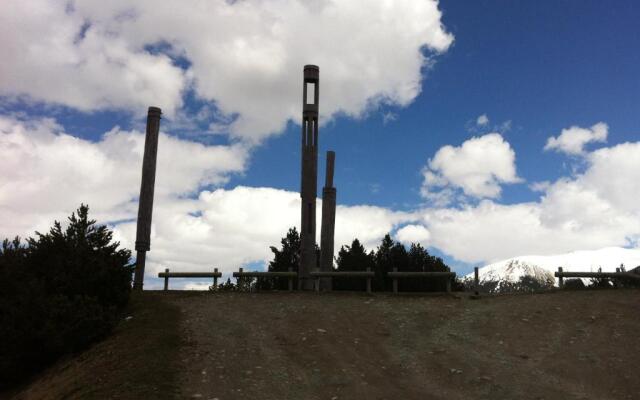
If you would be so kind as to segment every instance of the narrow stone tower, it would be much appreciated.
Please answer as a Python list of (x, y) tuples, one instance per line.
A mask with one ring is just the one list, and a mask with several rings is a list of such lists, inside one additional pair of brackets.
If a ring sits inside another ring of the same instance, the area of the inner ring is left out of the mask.
[(150, 250), (150, 238), (154, 192), (158, 141), (161, 112), (160, 108), (154, 107), (149, 107), (147, 120), (141, 184), (139, 202), (135, 248), (137, 252), (133, 290), (142, 290), (143, 286), (146, 256), (146, 252)]
[[(331, 272), (333, 268), (334, 241), (336, 202), (336, 189), (333, 185), (334, 168), (335, 158), (335, 152), (328, 151), (326, 157), (326, 172), (325, 187), (323, 188), (321, 238), (320, 270), (326, 272)], [(320, 290), (331, 290), (331, 279), (323, 277), (320, 281)]]
[(299, 279), (298, 286), (300, 290), (313, 290), (313, 282), (309, 274), (316, 266), (316, 207), (317, 185), (318, 125), (319, 79), (319, 68), (313, 64), (304, 66), (303, 95), (302, 137), (301, 150), (301, 234), (300, 264), (298, 273)]

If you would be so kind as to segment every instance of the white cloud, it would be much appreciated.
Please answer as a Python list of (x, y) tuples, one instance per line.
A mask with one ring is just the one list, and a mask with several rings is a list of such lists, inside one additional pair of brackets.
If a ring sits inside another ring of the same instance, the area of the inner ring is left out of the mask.
[[(277, 245), (290, 227), (299, 225), (300, 211), (300, 193), (270, 188), (236, 187), (232, 189), (202, 190), (203, 185), (220, 185), (226, 182), (230, 174), (243, 172), (247, 159), (247, 150), (240, 146), (206, 146), (162, 134), (160, 138), (151, 241), (151, 250), (148, 254), (147, 287), (159, 287), (160, 281), (151, 279), (166, 268), (179, 271), (204, 271), (217, 267), (226, 274), (246, 264), (265, 262), (273, 258), (268, 246)], [(27, 122), (10, 116), (0, 116), (0, 213), (0, 237), (33, 235), (34, 230), (46, 231), (55, 219), (63, 221), (82, 202), (90, 206), (91, 217), (114, 226), (116, 239), (129, 249), (134, 249), (137, 207), (144, 136), (137, 131), (127, 132), (114, 128), (95, 143), (69, 135), (52, 118)], [(411, 218), (410, 214), (372, 206), (339, 206), (336, 212), (336, 249), (358, 237), (364, 245), (372, 250), (384, 235)], [(189, 281), (171, 283), (173, 287), (201, 287)], [(318, 212), (318, 242), (321, 216)], [(317, 209), (322, 209), (320, 200)]]
[[(586, 168), (583, 173), (538, 186), (542, 194), (538, 201), (505, 205), (486, 199), (473, 206), (454, 208), (434, 207), (402, 212), (366, 205), (338, 206), (336, 218), (336, 249), (358, 237), (368, 249), (374, 249), (385, 234), (391, 231), (402, 243), (417, 242), (434, 247), (459, 260), (469, 262), (488, 262), (528, 254), (554, 254), (580, 249), (586, 250), (612, 246), (637, 246), (640, 239), (640, 209), (636, 200), (640, 195), (640, 141), (603, 148), (585, 155)], [(245, 170), (247, 151), (241, 146), (206, 146), (163, 135), (160, 139), (156, 193), (146, 287), (160, 287), (161, 281), (152, 278), (165, 268), (202, 271), (217, 267), (227, 274), (243, 265), (265, 262), (271, 259), (270, 245), (277, 245), (288, 228), (299, 224), (299, 193), (271, 188), (242, 187), (202, 189), (202, 185), (221, 185), (233, 174)], [(4, 115), (0, 122), (0, 237), (30, 234), (36, 229), (46, 230), (54, 219), (63, 220), (81, 201), (90, 204), (92, 218), (115, 224), (116, 239), (133, 249), (143, 142), (142, 133), (113, 129), (95, 143), (73, 137), (52, 119), (25, 121)], [(200, 287), (190, 281), (177, 281), (171, 287)], [(446, 180), (448, 176), (442, 172), (432, 178)]]
[[(213, 124), (215, 130), (227, 129), (232, 135), (256, 142), (268, 135), (280, 132), (290, 118), (297, 123), (300, 116), (302, 65), (311, 63), (321, 67), (321, 112), (323, 119), (341, 113), (358, 118), (378, 104), (406, 106), (421, 92), (422, 67), (432, 64), (423, 53), (423, 48), (439, 53), (447, 50), (454, 38), (443, 27), (437, 0), (412, 1), (326, 0), (315, 2), (293, 0), (232, 2), (223, 0), (170, 2), (117, 0), (111, 1), (56, 2), (36, 0), (31, 2), (5, 1), (0, 6), (0, 51), (4, 57), (0, 69), (0, 94), (65, 105), (86, 111), (105, 109), (145, 110), (148, 105), (160, 106), (170, 118), (181, 108), (185, 91), (192, 89), (199, 98), (214, 101), (222, 115), (237, 117), (229, 124)], [(189, 64), (175, 62), (178, 57)]]
[(501, 190), (500, 184), (511, 183), (517, 183), (523, 181), (517, 176), (515, 162), (515, 153), (508, 142), (505, 141), (499, 133), (491, 133), (480, 137), (474, 137), (464, 142), (460, 147), (456, 147), (448, 145), (440, 148), (422, 171), (424, 179), (421, 192), (424, 197), (433, 201), (440, 205), (450, 202), (454, 193), (451, 189), (461, 188), (465, 195), (477, 198), (496, 198), (500, 196)]
[[(31, 99), (65, 105), (84, 111), (89, 111), (106, 108), (145, 110), (147, 106), (159, 104), (169, 113), (182, 105), (181, 93), (186, 84), (186, 73), (174, 65), (166, 54), (152, 55), (135, 46), (126, 38), (111, 30), (99, 21), (89, 21), (87, 16), (80, 13), (67, 11), (69, 6), (61, 1), (5, 1), (0, 6), (0, 35), (3, 39), (0, 45), (3, 61), (0, 65), (0, 94), (12, 96), (26, 96)], [(88, 22), (93, 23), (85, 33), (84, 38), (80, 38), (81, 27)]]
[(640, 194), (640, 187), (636, 184), (640, 179), (640, 142), (620, 144), (609, 148), (603, 148), (585, 155), (587, 165), (584, 173), (535, 186), (543, 194), (538, 201), (508, 205), (498, 204), (490, 200), (483, 200), (478, 205), (459, 208), (431, 208), (420, 211), (423, 222), (431, 234), (430, 244), (460, 260), (468, 262), (490, 262), (530, 254), (553, 254), (576, 250), (598, 249), (609, 246), (638, 246), (640, 238), (640, 207), (636, 200)]
[(431, 237), (429, 230), (422, 225), (411, 224), (403, 227), (397, 230), (396, 235), (397, 240), (405, 244), (419, 243), (425, 247), (429, 245), (429, 240)]
[(485, 114), (483, 114), (479, 116), (476, 121), (476, 125), (480, 126), (484, 126), (488, 124), (489, 123), (489, 119), (487, 115)]
[(608, 134), (608, 125), (601, 121), (590, 128), (583, 128), (575, 126), (562, 130), (561, 134), (557, 137), (549, 137), (543, 150), (553, 150), (571, 155), (581, 155), (585, 154), (584, 147), (586, 144), (594, 142), (606, 142)]
[[(33, 229), (46, 229), (54, 219), (64, 218), (82, 202), (90, 204), (92, 214), (102, 220), (110, 221), (135, 218), (137, 211), (137, 197), (139, 193), (142, 155), (144, 147), (144, 134), (136, 131), (128, 132), (115, 128), (108, 132), (96, 143), (81, 139), (65, 133), (63, 128), (51, 119), (36, 119), (29, 122), (7, 116), (0, 116), (0, 182), (0, 232), (3, 236), (31, 233)], [(244, 170), (248, 155), (247, 150), (240, 145), (224, 146), (206, 146), (162, 134), (159, 139), (156, 189), (156, 198), (173, 198), (194, 192), (202, 185), (221, 185), (227, 181), (230, 173), (238, 173)]]

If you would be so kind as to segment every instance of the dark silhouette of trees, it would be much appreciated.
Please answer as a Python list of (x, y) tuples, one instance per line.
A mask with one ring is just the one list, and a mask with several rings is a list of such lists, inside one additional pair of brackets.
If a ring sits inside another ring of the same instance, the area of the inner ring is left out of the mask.
[(375, 277), (373, 285), (373, 290), (380, 291), (391, 290), (391, 283), (389, 279), (387, 279), (387, 272), (392, 271), (394, 266), (394, 262), (392, 252), (392, 250), (394, 243), (389, 234), (386, 234), (377, 249), (374, 256), (375, 264)]
[[(390, 234), (386, 234), (375, 251), (367, 251), (357, 238), (349, 245), (341, 246), (336, 259), (336, 271), (366, 271), (369, 267), (375, 274), (372, 284), (373, 291), (392, 291), (392, 281), (387, 274), (392, 271), (394, 267), (401, 271), (426, 272), (451, 271), (441, 258), (433, 256), (423, 247), (419, 244), (412, 243), (409, 250), (401, 243), (393, 241)], [(290, 228), (286, 235), (281, 241), (281, 248), (270, 247), (275, 256), (269, 264), (268, 271), (288, 271), (290, 267), (294, 271), (298, 270), (300, 255), (300, 236), (295, 228)], [(446, 291), (446, 282), (444, 278), (440, 279), (427, 278), (423, 279), (399, 279), (399, 290), (404, 291)], [(359, 278), (333, 278), (333, 290), (345, 290), (362, 291), (366, 290), (366, 280)], [(261, 278), (256, 286), (261, 290), (287, 290), (288, 282), (287, 278)], [(458, 282), (459, 290), (463, 287)]]
[[(366, 271), (369, 267), (373, 272), (375, 264), (373, 252), (367, 253), (364, 247), (358, 239), (354, 239), (351, 246), (342, 246), (339, 251), (336, 261), (337, 267), (337, 271)], [(366, 280), (355, 278), (333, 278), (333, 288), (336, 290), (366, 290)]]
[[(273, 272), (286, 272), (290, 269), (295, 272), (298, 268), (300, 257), (300, 237), (295, 227), (291, 227), (288, 231), (285, 237), (281, 238), (281, 249), (271, 246), (270, 248), (274, 255), (273, 260), (269, 262), (268, 271)], [(261, 278), (257, 283), (259, 290), (288, 290), (288, 278)]]
[[(376, 251), (367, 253), (358, 239), (354, 239), (351, 246), (342, 246), (338, 254), (337, 261), (338, 271), (365, 271), (368, 266), (376, 274), (373, 283), (373, 291), (392, 291), (392, 281), (387, 274), (392, 271), (394, 267), (399, 271), (422, 272), (451, 271), (441, 258), (430, 255), (420, 244), (412, 243), (408, 251), (401, 243), (394, 241), (388, 233), (382, 240)], [(399, 291), (446, 291), (446, 283), (444, 279), (399, 279)], [(366, 282), (362, 279), (350, 278), (334, 279), (334, 288), (345, 290), (365, 290)]]
[(69, 224), (65, 230), (57, 220), (47, 234), (36, 232), (36, 237), (27, 239), (27, 245), (23, 246), (18, 237), (12, 241), (4, 240), (0, 255), (0, 384), (13, 383), (63, 354), (80, 350), (109, 332), (119, 319), (120, 313), (128, 300), (131, 288), (132, 267), (129, 263), (131, 251), (119, 248), (119, 242), (112, 242), (112, 232), (104, 226), (96, 226), (96, 221), (88, 219), (88, 206), (81, 205), (79, 209), (69, 217)]

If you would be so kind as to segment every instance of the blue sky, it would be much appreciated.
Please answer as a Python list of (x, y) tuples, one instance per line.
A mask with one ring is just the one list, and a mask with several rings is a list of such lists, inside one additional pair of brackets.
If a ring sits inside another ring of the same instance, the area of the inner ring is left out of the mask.
[[(634, 165), (618, 165), (621, 156), (635, 158), (637, 149), (620, 145), (638, 142), (640, 93), (640, 31), (637, 27), (640, 5), (633, 1), (553, 1), (531, 2), (495, 1), (403, 1), (390, 8), (376, 4), (363, 16), (327, 0), (319, 11), (304, 2), (290, 0), (289, 15), (262, 5), (210, 3), (211, 18), (216, 18), (217, 7), (232, 10), (226, 39), (211, 39), (217, 32), (193, 32), (176, 17), (175, 37), (151, 24), (167, 15), (146, 15), (141, 1), (139, 11), (129, 12), (125, 2), (106, 9), (92, 3), (56, 10), (54, 3), (36, 3), (30, 8), (11, 2), (0, 6), (6, 27), (23, 20), (0, 47), (9, 55), (0, 69), (0, 115), (5, 119), (2, 133), (17, 135), (20, 128), (33, 138), (41, 131), (80, 138), (89, 150), (96, 146), (106, 159), (100, 166), (87, 159), (81, 161), (100, 171), (110, 163), (135, 169), (140, 155), (132, 150), (132, 159), (121, 165), (101, 142), (104, 134), (119, 126), (113, 135), (139, 143), (147, 105), (158, 105), (166, 112), (162, 130), (176, 140), (176, 150), (166, 149), (174, 167), (195, 151), (226, 150), (238, 165), (192, 160), (193, 165), (167, 183), (167, 199), (158, 218), (179, 218), (191, 206), (190, 215), (215, 215), (216, 205), (193, 205), (205, 192), (221, 202), (225, 195), (239, 197), (238, 187), (269, 188), (271, 196), (294, 200), (299, 187), (299, 130), (302, 66), (312, 62), (320, 65), (320, 110), (325, 112), (320, 129), (319, 188), (323, 182), (325, 150), (335, 150), (338, 203), (345, 208), (345, 222), (354, 227), (338, 237), (362, 236), (371, 247), (385, 230), (397, 237), (418, 240), (463, 272), (476, 265), (507, 257), (616, 246), (636, 247), (640, 230), (636, 224), (640, 211), (623, 198), (639, 191)], [(57, 208), (35, 201), (25, 221), (9, 223), (20, 210), (20, 195), (6, 195), (12, 184), (29, 177), (11, 175), (0, 188), (4, 235), (23, 234), (66, 214), (81, 202), (92, 200), (96, 185), (106, 186), (111, 178), (98, 182), (78, 180), (85, 197), (30, 188), (30, 198), (45, 198), (55, 193)], [(62, 48), (90, 65), (101, 53), (123, 58), (124, 70), (109, 64), (65, 70), (65, 61), (32, 67), (27, 53), (40, 44), (46, 45), (47, 30), (38, 31), (38, 14), (45, 14), (77, 36)], [(102, 205), (105, 195), (95, 195), (97, 214), (110, 222), (128, 220), (135, 210), (136, 175), (128, 171), (133, 186)], [(504, 159), (478, 176), (474, 176), (473, 146), (482, 143)], [(502, 235), (473, 241), (498, 226), (482, 226), (503, 220), (506, 237), (526, 215), (537, 218), (522, 229), (538, 232), (505, 241)], [(582, 139), (578, 153), (562, 146), (544, 149), (550, 137), (577, 138), (595, 134), (597, 123), (607, 124), (603, 139)], [(209, 264), (179, 257), (161, 247), (153, 268), (160, 270), (170, 264), (188, 270)], [(43, 155), (22, 158), (15, 156), (4, 168), (31, 162), (34, 170), (64, 171), (63, 160), (43, 161)], [(256, 226), (252, 243), (263, 248), (278, 241), (284, 226)], [(300, 28), (292, 21), (307, 10), (311, 20), (319, 16), (303, 52), (295, 37)], [(253, 266), (265, 261), (269, 252), (256, 251), (245, 258), (225, 246), (229, 270), (241, 263)], [(255, 30), (277, 28), (294, 35), (257, 38)], [(115, 224), (121, 242), (131, 244), (132, 226)], [(383, 22), (377, 30), (390, 30), (366, 42), (366, 25)], [(397, 232), (409, 224), (429, 233), (414, 236)], [(341, 32), (345, 45), (321, 38), (330, 32)], [(204, 224), (208, 235), (218, 220), (204, 218), (188, 224)], [(290, 213), (282, 221), (295, 221), (295, 206), (269, 213)], [(51, 172), (51, 188), (71, 178)], [(243, 28), (243, 23), (258, 15), (264, 26)], [(425, 170), (436, 174), (439, 184), (426, 186)], [(137, 64), (154, 69), (154, 74), (136, 76)], [(450, 146), (456, 158), (436, 157), (445, 146)], [(158, 229), (160, 243), (177, 233)], [(447, 201), (438, 203), (424, 191), (433, 194), (447, 194)], [(248, 51), (224, 53), (229, 42)], [(108, 80), (134, 82), (129, 86), (103, 84)], [(231, 231), (217, 230), (217, 235), (242, 235), (242, 230)], [(203, 250), (202, 257), (214, 258), (215, 246)], [(452, 243), (457, 234), (468, 248)], [(478, 223), (463, 234), (469, 219)], [(472, 188), (474, 178), (487, 180)], [(11, 139), (0, 144), (9, 152)], [(335, 6), (331, 19), (323, 13)], [(585, 207), (593, 212), (569, 212)], [(477, 124), (482, 114), (489, 122)], [(459, 150), (469, 142), (469, 152)], [(621, 175), (605, 179), (616, 170)], [(339, 67), (349, 68), (340, 76)], [(281, 91), (278, 82), (287, 82)]]

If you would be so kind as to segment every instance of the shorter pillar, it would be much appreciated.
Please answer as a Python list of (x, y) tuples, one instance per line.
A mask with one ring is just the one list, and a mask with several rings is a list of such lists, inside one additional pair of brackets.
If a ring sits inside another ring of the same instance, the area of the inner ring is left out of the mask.
[[(371, 286), (371, 277), (367, 276), (367, 292), (369, 295), (372, 291)], [(366, 271), (369, 272), (371, 272), (371, 268), (369, 267), (367, 267)]]
[[(396, 294), (398, 293), (398, 279), (399, 278), (395, 277), (393, 279), (393, 293)], [(397, 267), (393, 267), (393, 272), (397, 272)]]
[(558, 273), (560, 274), (559, 279), (559, 287), (561, 290), (564, 286), (563, 276), (561, 275), (563, 271), (563, 269), (562, 267), (558, 267)]
[(169, 278), (168, 273), (169, 275), (169, 269), (167, 268), (165, 269), (164, 286), (164, 291), (166, 291), (168, 290)]
[(480, 268), (476, 267), (474, 269), (474, 287), (475, 295), (479, 295), (479, 269)]
[(218, 278), (217, 273), (218, 275), (218, 268), (214, 268), (213, 286), (214, 290), (216, 290), (218, 285), (217, 282)]
[[(290, 277), (288, 279), (288, 290), (289, 292), (293, 291), (293, 279), (294, 278)], [(292, 267), (289, 267), (288, 270), (288, 272), (293, 272), (293, 271)]]

